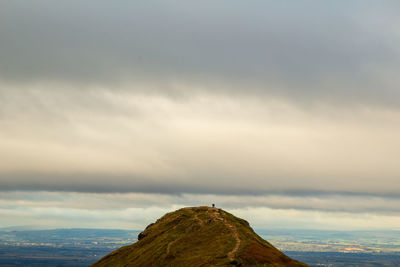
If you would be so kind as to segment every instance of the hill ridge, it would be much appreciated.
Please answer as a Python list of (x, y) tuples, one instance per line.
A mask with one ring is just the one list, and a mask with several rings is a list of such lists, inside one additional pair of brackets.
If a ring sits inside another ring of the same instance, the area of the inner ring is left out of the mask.
[(204, 206), (198, 207), (187, 207), (166, 214), (154, 223), (147, 226), (145, 230), (139, 234), (137, 242), (129, 246), (123, 247), (111, 253), (91, 266), (97, 267), (102, 266), (309, 266), (290, 258), (257, 235), (250, 226), (248, 222), (221, 209)]

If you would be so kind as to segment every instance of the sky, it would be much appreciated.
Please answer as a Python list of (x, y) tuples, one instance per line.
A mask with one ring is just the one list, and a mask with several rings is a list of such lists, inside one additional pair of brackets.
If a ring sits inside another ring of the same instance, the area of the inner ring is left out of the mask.
[(26, 225), (45, 228), (71, 228), (75, 227), (141, 229), (165, 213), (186, 206), (215, 205), (249, 221), (253, 227), (260, 229), (289, 228), (350, 230), (379, 229), (400, 229), (400, 95), (398, 70), (400, 66), (400, 4), (396, 1), (349, 0), (259, 1), (216, 0), (189, 1), (102, 1), (0, 0), (0, 227)]

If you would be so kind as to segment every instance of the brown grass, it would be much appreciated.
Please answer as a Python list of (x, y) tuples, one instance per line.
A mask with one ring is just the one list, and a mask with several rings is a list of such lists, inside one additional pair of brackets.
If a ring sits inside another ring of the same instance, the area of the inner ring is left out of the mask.
[(246, 221), (236, 217), (222, 210), (206, 207), (195, 207), (182, 209), (167, 214), (158, 220), (144, 231), (145, 237), (132, 245), (120, 248), (103, 258), (92, 266), (178, 266), (232, 266), (236, 265), (247, 266), (306, 266), (291, 259), (254, 233)]

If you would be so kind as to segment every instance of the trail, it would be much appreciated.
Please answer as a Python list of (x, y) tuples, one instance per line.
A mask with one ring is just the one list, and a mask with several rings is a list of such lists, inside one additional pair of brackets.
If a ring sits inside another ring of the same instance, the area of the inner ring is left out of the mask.
[[(167, 250), (166, 249), (167, 256), (170, 252), (171, 246), (177, 241), (180, 239), (178, 238), (168, 243)], [(199, 226), (203, 226), (204, 224), (204, 223), (199, 217), (198, 219), (198, 214), (196, 213), (194, 217), (194, 219), (201, 225)], [(189, 208), (187, 209), (193, 213), (196, 212), (191, 208)], [(176, 227), (175, 225), (173, 229), (177, 228)]]
[(194, 217), (194, 218), (200, 225), (201, 226), (205, 225), (204, 224), (204, 223), (199, 217), (198, 219), (198, 214), (196, 213)]
[(229, 259), (229, 260), (233, 261), (235, 259), (235, 255), (237, 252), (240, 246), (241, 242), (237, 229), (237, 228), (226, 219), (223, 219), (217, 209), (214, 209), (216, 210), (212, 213), (211, 214), (215, 219), (222, 220), (224, 224), (233, 234), (236, 243), (234, 247), (227, 255)]
[(224, 219), (224, 224), (231, 230), (236, 241), (235, 247), (227, 254), (228, 257), (231, 261), (234, 260), (236, 254), (240, 246), (241, 242), (238, 232), (236, 227), (225, 220)]
[[(230, 261), (233, 261), (241, 243), (237, 229), (233, 224), (226, 219), (222, 218), (217, 208), (209, 208), (206, 212), (211, 218), (222, 221), (225, 226), (231, 231), (236, 242), (234, 247), (233, 248), (230, 252), (228, 252), (227, 256)], [(195, 213), (194, 220), (198, 222), (200, 226), (204, 226), (204, 221), (199, 218), (197, 213), (191, 208), (188, 208), (188, 210), (194, 213)], [(168, 243), (167, 250), (166, 249), (167, 256), (170, 252), (170, 250), (173, 244), (179, 240), (179, 238), (176, 239)]]
[(168, 243), (167, 249), (166, 254), (167, 252), (167, 256), (170, 252), (170, 249), (173, 244), (177, 241), (180, 240), (178, 239), (180, 238), (176, 239)]
[[(170, 252), (170, 249), (173, 243), (177, 241), (179, 239), (176, 239), (168, 243), (167, 249), (166, 254), (167, 252), (167, 256)], [(176, 225), (172, 228), (175, 229), (176, 229)]]

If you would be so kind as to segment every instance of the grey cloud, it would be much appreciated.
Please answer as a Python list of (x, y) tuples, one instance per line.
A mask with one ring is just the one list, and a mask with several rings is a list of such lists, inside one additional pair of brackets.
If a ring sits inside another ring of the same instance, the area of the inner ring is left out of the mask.
[(366, 213), (393, 215), (400, 215), (400, 197), (394, 198), (383, 196), (351, 195), (329, 194), (309, 194), (305, 195), (285, 194), (276, 194), (276, 193), (253, 195), (239, 194), (179, 194), (181, 195), (146, 193), (93, 193), (49, 191), (19, 191), (0, 191), (0, 204), (4, 207), (14, 207), (19, 205), (25, 207), (54, 207), (68, 209), (122, 210), (130, 208), (142, 208), (155, 207), (170, 208), (178, 206), (190, 206), (209, 205), (210, 201), (225, 209), (246, 209), (265, 208), (283, 210), (303, 210), (329, 212)]
[(3, 2), (0, 23), (0, 33), (2, 40), (0, 51), (0, 78), (7, 82), (58, 81), (77, 84), (105, 84), (111, 85), (125, 80), (146, 82), (157, 92), (171, 93), (171, 84), (177, 83), (188, 84), (225, 93), (270, 94), (296, 99), (332, 101), (337, 98), (341, 101), (373, 102), (398, 105), (399, 97), (395, 81), (390, 81), (399, 66), (399, 39), (392, 25), (400, 25), (395, 10), (399, 8), (395, 2), (388, 1), (383, 4), (373, 1), (336, 1), (332, 3), (317, 1), (290, 2), (286, 1), (254, 1), (247, 3), (236, 1), (188, 1), (184, 3), (176, 1), (117, 2), (97, 1), (82, 2), (78, 1), (55, 2), (49, 1), (31, 1)]
[[(15, 190), (33, 191), (40, 195), (45, 190), (58, 194), (118, 195), (133, 192), (146, 195), (161, 194), (166, 203), (137, 200), (141, 207), (148, 205), (167, 207), (177, 205), (197, 204), (210, 197), (227, 207), (290, 209), (332, 212), (349, 212), (398, 213), (400, 190), (398, 186), (400, 140), (399, 82), (397, 73), (400, 65), (399, 4), (394, 1), (379, 2), (375, 1), (150, 1), (143, 2), (101, 1), (0, 1), (0, 194), (8, 195)], [(129, 201), (122, 197), (111, 208), (129, 207)], [(53, 201), (62, 206), (63, 201), (48, 197)]]
[[(200, 177), (195, 174), (187, 177), (185, 181), (172, 177), (143, 177), (131, 175), (124, 176), (120, 174), (106, 175), (102, 173), (94, 174), (62, 174), (56, 173), (52, 174), (32, 173), (26, 174), (16, 173), (0, 174), (0, 192), (17, 191), (38, 192), (38, 191), (82, 193), (117, 194), (135, 193), (168, 195), (180, 197), (190, 194), (202, 196), (208, 194), (225, 198), (232, 196), (230, 205), (227, 201), (223, 202), (227, 206), (235, 208), (239, 205), (245, 205), (242, 199), (253, 198), (257, 201), (250, 201), (249, 207), (264, 206), (268, 203), (262, 201), (262, 196), (269, 195), (294, 199), (306, 200), (300, 203), (295, 200), (288, 203), (278, 201), (271, 205), (275, 208), (293, 208), (314, 209), (312, 203), (308, 203), (306, 199), (320, 199), (329, 198), (336, 199), (340, 197), (344, 199), (381, 199), (397, 201), (400, 197), (400, 192), (394, 186), (375, 188), (364, 188), (350, 187), (346, 190), (333, 187), (335, 180), (314, 186), (308, 184), (305, 188), (301, 185), (304, 181), (296, 181), (295, 177), (282, 177), (281, 180), (292, 182), (282, 187), (281, 183), (273, 184), (270, 177), (254, 181), (255, 177), (249, 177), (243, 180), (237, 177)], [(332, 200), (332, 207), (320, 205), (317, 209), (339, 210), (347, 208), (343, 205), (335, 205)], [(386, 211), (382, 204), (381, 211)], [(364, 211), (369, 208), (367, 204)], [(240, 198), (234, 200), (235, 196)], [(173, 204), (183, 204), (181, 203), (169, 203)]]
[(388, 109), (356, 109), (327, 111), (323, 109), (302, 110), (287, 103), (274, 100), (270, 102), (246, 98), (241, 99), (208, 95), (181, 101), (158, 96), (111, 93), (105, 90), (79, 92), (75, 91), (56, 91), (33, 89), (26, 91), (15, 91), (9, 88), (0, 107), (0, 190), (38, 190), (96, 192), (135, 192), (177, 194), (191, 193), (202, 194), (254, 194), (277, 193), (297, 195), (342, 194), (398, 197), (400, 190), (395, 185), (398, 179), (399, 112)]

